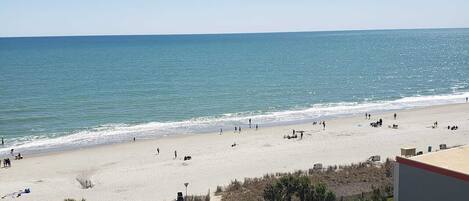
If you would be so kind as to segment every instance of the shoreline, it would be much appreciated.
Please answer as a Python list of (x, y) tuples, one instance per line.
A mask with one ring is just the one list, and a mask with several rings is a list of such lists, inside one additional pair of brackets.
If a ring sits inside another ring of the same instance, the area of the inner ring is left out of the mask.
[[(111, 142), (103, 144), (96, 144), (82, 147), (62, 148), (64, 149), (57, 148), (57, 149), (41, 151), (37, 153), (31, 153), (27, 154), (28, 158), (35, 157), (39, 157), (43, 156), (60, 154), (62, 153), (80, 151), (86, 149), (95, 149), (101, 147), (115, 146), (124, 144), (135, 143), (158, 141), (164, 139), (177, 139), (181, 138), (201, 136), (206, 135), (218, 135), (220, 132), (202, 132), (198, 133), (190, 133), (172, 134), (160, 136), (156, 136), (155, 138), (137, 138), (134, 143), (130, 137), (128, 141), (115, 142)], [(380, 115), (384, 115), (393, 113), (397, 113), (405, 111), (414, 111), (423, 110), (431, 108), (435, 108), (444, 107), (455, 105), (464, 105), (467, 103), (453, 103), (451, 104), (437, 105), (418, 107), (414, 108), (385, 110), (375, 111), (372, 116)], [(311, 125), (313, 120), (306, 120), (299, 122), (286, 122), (275, 125), (263, 127), (261, 129), (271, 128), (272, 129), (290, 126)], [(357, 114), (341, 114), (343, 115), (331, 116), (327, 116), (323, 118), (316, 120), (317, 122), (322, 121), (336, 120), (340, 119), (351, 118), (358, 118), (364, 114), (359, 115)], [(7, 154), (4, 155), (0, 154), (0, 157), (7, 157), (11, 155)], [(251, 128), (242, 128), (246, 130)], [(235, 133), (231, 131), (226, 131)]]
[[(190, 119), (190, 120), (171, 122), (148, 122), (118, 127), (110, 127), (109, 130), (84, 130), (58, 137), (33, 140), (20, 145), (0, 147), (0, 157), (8, 157), (11, 148), (21, 153), (29, 155), (40, 155), (58, 152), (84, 149), (117, 144), (126, 143), (135, 137), (141, 140), (156, 140), (169, 137), (180, 136), (201, 135), (211, 133), (220, 129), (229, 130), (236, 126), (242, 126), (246, 129), (248, 119), (253, 119), (253, 126), (257, 123), (262, 127), (275, 127), (299, 125), (316, 121), (352, 117), (361, 115), (367, 112), (370, 113), (378, 114), (411, 109), (415, 109), (464, 103), (463, 99), (469, 95), (469, 91), (450, 94), (444, 94), (429, 96), (404, 97), (400, 99), (385, 101), (358, 103), (337, 103), (313, 105), (309, 108), (295, 109), (262, 114), (254, 114), (254, 116), (239, 116), (217, 119), (220, 117), (214, 117), (207, 122)], [(277, 118), (284, 118), (286, 114), (287, 119), (278, 120)], [(138, 133), (136, 136), (130, 133)]]
[[(257, 177), (267, 173), (284, 172), (310, 168), (316, 163), (321, 163), (326, 166), (348, 164), (363, 161), (372, 155), (380, 155), (382, 160), (399, 155), (399, 147), (413, 146), (425, 153), (428, 145), (437, 148), (439, 143), (451, 146), (469, 144), (469, 128), (465, 127), (469, 121), (469, 104), (461, 103), (373, 113), (371, 120), (364, 119), (364, 114), (345, 117), (338, 117), (326, 120), (326, 130), (309, 123), (268, 127), (261, 127), (259, 130), (244, 128), (241, 134), (235, 134), (232, 130), (226, 131), (221, 135), (217, 132), (200, 134), (172, 135), (158, 139), (140, 140), (125, 143), (102, 145), (92, 147), (33, 155), (25, 155), (25, 159), (19, 161), (13, 160), (11, 168), (0, 168), (0, 185), (7, 187), (0, 191), (0, 196), (30, 186), (32, 193), (23, 197), (24, 200), (60, 200), (69, 197), (79, 198), (83, 197), (88, 200), (170, 200), (175, 197), (176, 192), (184, 190), (183, 182), (190, 182), (190, 194), (205, 194), (210, 187), (212, 193), (218, 185), (226, 185), (232, 180), (247, 177)], [(90, 179), (96, 185), (91, 189), (81, 189), (76, 180), (78, 176)], [(283, 135), (291, 134), (292, 129), (306, 130), (304, 139), (283, 139)], [(383, 117), (384, 123), (382, 128), (371, 128), (368, 123)], [(443, 127), (449, 125), (458, 125), (460, 130), (450, 131)], [(429, 128), (435, 120), (441, 126), (436, 129)], [(386, 127), (394, 123), (399, 124), (399, 130)], [(189, 154), (193, 160), (184, 161), (180, 158)], [(178, 160), (172, 159), (174, 150), (178, 150)], [(157, 146), (161, 149), (160, 155), (155, 155)], [(391, 115), (396, 112), (398, 116), (394, 121)], [(234, 142), (237, 146), (231, 147)]]

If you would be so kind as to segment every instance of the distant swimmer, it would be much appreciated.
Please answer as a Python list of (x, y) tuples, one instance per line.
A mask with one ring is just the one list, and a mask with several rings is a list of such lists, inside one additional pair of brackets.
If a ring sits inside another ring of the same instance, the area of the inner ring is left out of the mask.
[(3, 147), (4, 143), (4, 138), (2, 136), (1, 140), (1, 144)]

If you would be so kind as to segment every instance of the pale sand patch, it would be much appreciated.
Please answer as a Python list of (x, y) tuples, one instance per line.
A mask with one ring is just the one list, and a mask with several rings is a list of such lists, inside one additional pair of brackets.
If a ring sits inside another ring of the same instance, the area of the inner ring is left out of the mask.
[[(31, 188), (32, 193), (22, 196), (19, 200), (28, 200), (41, 201), (62, 200), (67, 197), (78, 198), (84, 197), (89, 201), (116, 200), (174, 200), (177, 191), (185, 191), (183, 183), (189, 182), (189, 193), (204, 194), (210, 189), (215, 192), (217, 185), (224, 185), (235, 179), (260, 176), (266, 173), (291, 171), (299, 169), (307, 169), (319, 162), (325, 165), (344, 164), (362, 161), (373, 155), (381, 155), (382, 159), (398, 155), (401, 147), (413, 146), (425, 151), (430, 144), (435, 150), (441, 142), (450, 145), (469, 144), (469, 104), (457, 104), (409, 110), (398, 111), (398, 120), (393, 120), (392, 113), (373, 114), (372, 120), (365, 120), (364, 115), (328, 120), (325, 132), (320, 126), (305, 124), (262, 128), (257, 131), (245, 128), (240, 135), (227, 130), (220, 136), (218, 132), (207, 134), (189, 135), (137, 142), (103, 146), (31, 157), (25, 156), (24, 160), (12, 162), (12, 168), (0, 169), (0, 196), (26, 188)], [(303, 140), (295, 139), (285, 140), (283, 136), (291, 133), (293, 129), (306, 131)], [(82, 189), (76, 179), (81, 173), (84, 178), (90, 178), (94, 186), (90, 189)], [(384, 124), (382, 128), (371, 128), (369, 123), (383, 117)], [(449, 125), (458, 125), (460, 130), (450, 131), (443, 127)], [(440, 128), (434, 129), (429, 128), (435, 121), (439, 122)], [(183, 162), (182, 158), (186, 155), (192, 156), (192, 160)], [(387, 128), (394, 123), (399, 124), (399, 129)], [(178, 151), (178, 160), (173, 159), (174, 150)], [(161, 155), (155, 155), (157, 146), (160, 148)], [(230, 147), (235, 141), (238, 146)]]

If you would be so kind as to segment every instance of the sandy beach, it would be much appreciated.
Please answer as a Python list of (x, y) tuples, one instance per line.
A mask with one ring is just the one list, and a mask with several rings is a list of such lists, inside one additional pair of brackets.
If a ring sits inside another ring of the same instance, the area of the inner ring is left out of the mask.
[[(231, 180), (261, 176), (267, 173), (291, 171), (310, 168), (316, 163), (327, 165), (337, 165), (363, 161), (372, 155), (380, 155), (382, 160), (388, 157), (393, 158), (400, 153), (400, 147), (415, 147), (419, 150), (426, 152), (428, 146), (432, 146), (434, 151), (442, 142), (449, 146), (469, 144), (469, 104), (456, 104), (397, 111), (397, 120), (392, 119), (394, 112), (379, 114), (372, 114), (371, 120), (365, 119), (364, 115), (327, 120), (325, 131), (320, 125), (305, 124), (270, 127), (257, 130), (243, 127), (242, 133), (236, 133), (232, 130), (225, 130), (221, 135), (217, 132), (204, 134), (175, 136), (152, 140), (139, 140), (127, 143), (101, 146), (91, 148), (53, 153), (31, 157), (26, 155), (24, 160), (13, 160), (11, 168), (0, 168), (0, 197), (29, 187), (32, 192), (17, 198), (8, 197), (4, 200), (26, 200), (43, 201), (62, 200), (66, 198), (84, 198), (89, 201), (118, 200), (155, 201), (174, 200), (178, 191), (185, 192), (184, 182), (189, 182), (188, 194), (205, 194), (208, 190), (215, 191), (217, 185), (227, 185)], [(293, 129), (306, 131), (303, 139), (283, 139), (284, 135), (291, 134)], [(90, 189), (82, 189), (76, 178), (86, 178), (92, 181), (94, 187)], [(383, 118), (383, 127), (373, 128), (368, 124)], [(455, 131), (447, 130), (448, 125), (456, 125), (460, 128)], [(183, 161), (185, 155), (190, 155), (193, 160)], [(435, 129), (430, 128), (436, 120), (439, 126)], [(387, 128), (393, 124), (399, 125), (398, 129)], [(178, 158), (174, 159), (174, 150), (177, 150)], [(159, 146), (160, 154), (155, 153)], [(233, 142), (238, 146), (232, 147)]]

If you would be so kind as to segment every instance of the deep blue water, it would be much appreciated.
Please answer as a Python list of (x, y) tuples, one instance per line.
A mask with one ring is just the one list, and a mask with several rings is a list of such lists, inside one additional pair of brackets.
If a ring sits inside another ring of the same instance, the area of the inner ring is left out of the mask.
[(148, 138), (177, 133), (193, 133), (217, 130), (221, 127), (231, 130), (234, 125), (243, 125), (249, 117), (261, 125), (270, 125), (323, 118), (333, 115), (352, 114), (367, 111), (407, 108), (463, 101), (469, 90), (469, 29), (434, 29), (428, 30), (357, 31), (293, 33), (156, 36), (103, 36), (67, 37), (0, 38), (0, 135), (6, 139), (4, 150), (11, 147), (33, 150), (64, 147), (90, 145), (126, 140), (133, 136)]

